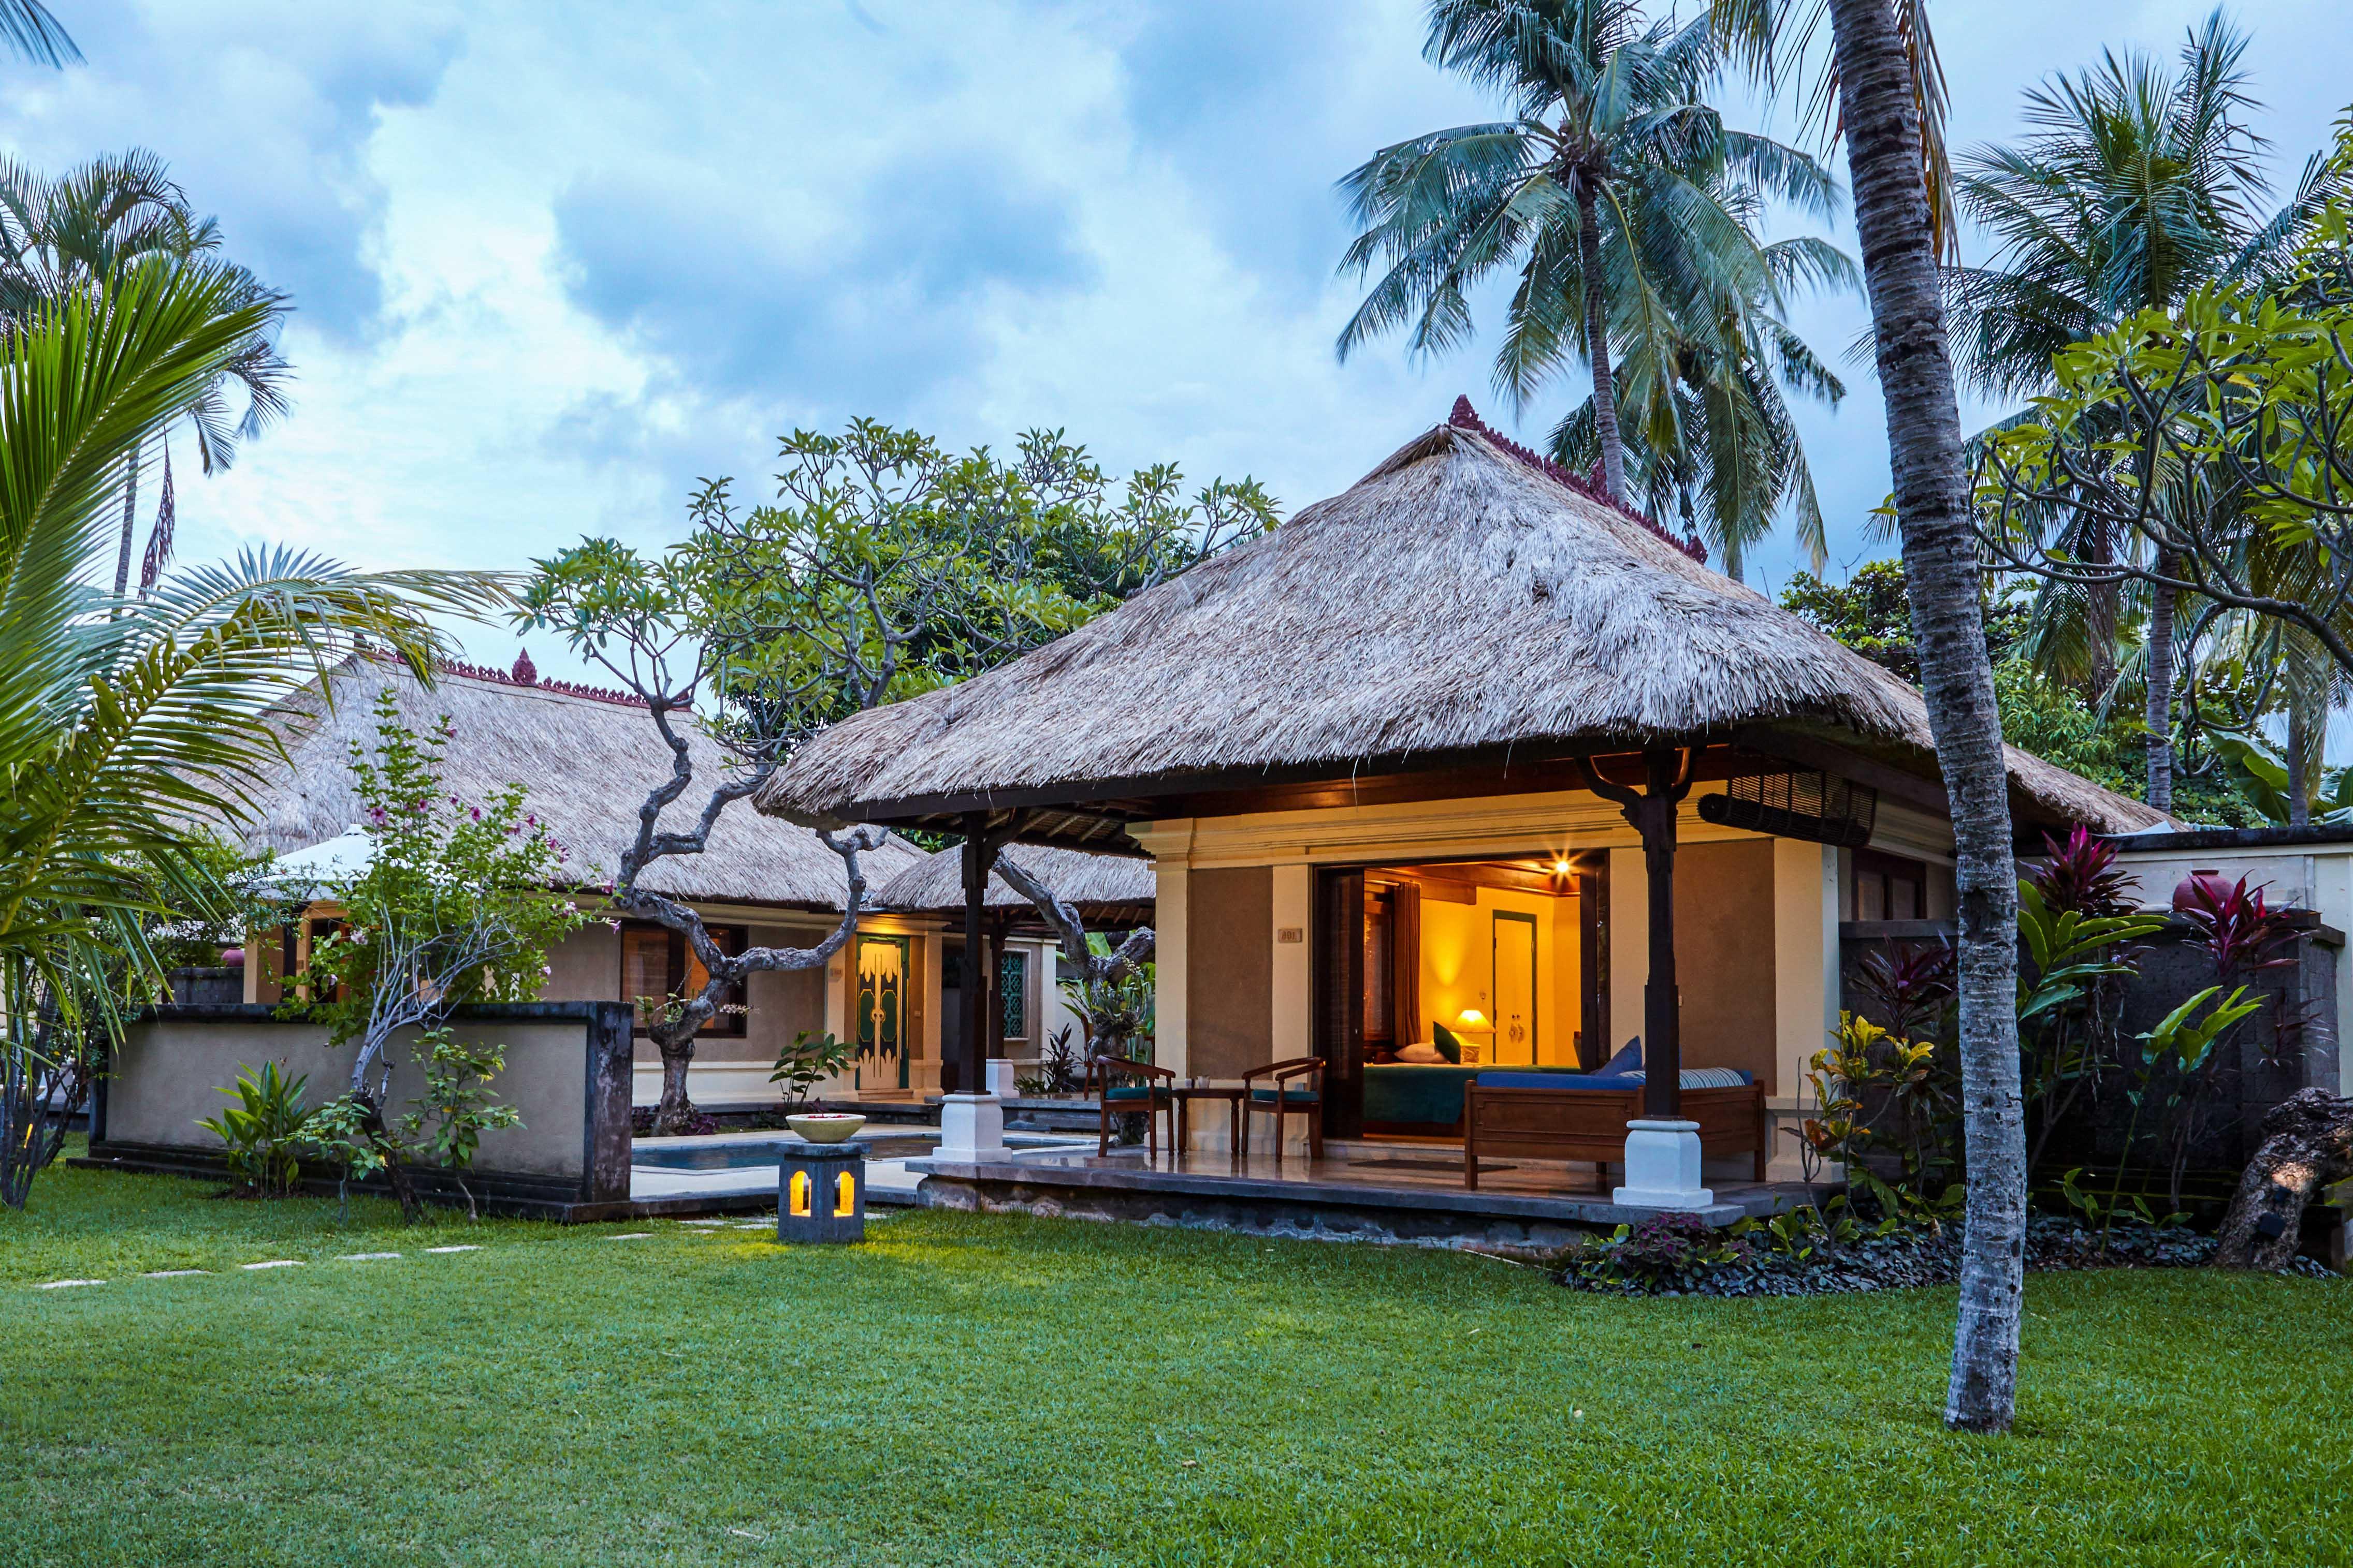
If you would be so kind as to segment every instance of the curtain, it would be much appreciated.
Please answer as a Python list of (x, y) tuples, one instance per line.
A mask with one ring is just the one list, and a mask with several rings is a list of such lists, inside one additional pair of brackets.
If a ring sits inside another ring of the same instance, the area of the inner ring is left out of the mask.
[(1390, 889), (1392, 1027), (1398, 1047), (1420, 1041), (1428, 1037), (1428, 1021), (1422, 1018), (1419, 984), (1420, 929), (1420, 888), (1414, 882), (1399, 882)]

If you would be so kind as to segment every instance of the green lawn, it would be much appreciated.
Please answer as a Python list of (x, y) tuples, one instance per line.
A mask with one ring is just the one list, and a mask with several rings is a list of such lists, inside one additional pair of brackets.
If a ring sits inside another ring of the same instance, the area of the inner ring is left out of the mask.
[[(1950, 1290), (1795, 1301), (1622, 1301), (1566, 1293), (1532, 1270), (1476, 1257), (942, 1213), (891, 1218), (860, 1248), (782, 1249), (750, 1229), (448, 1224), (406, 1232), (373, 1204), (338, 1228), (332, 1203), (215, 1203), (196, 1183), (59, 1171), (43, 1177), (28, 1215), (0, 1215), (0, 1562), (32, 1563), (2306, 1563), (2347, 1561), (2353, 1517), (2353, 1286), (2179, 1273), (2034, 1278), (2020, 1436), (1958, 1439), (1936, 1424), (1953, 1302)], [(106, 1284), (42, 1291), (40, 1280), (97, 1277)], [(393, 1250), (399, 1261), (336, 1262), (338, 1254)], [(212, 1275), (150, 1280), (141, 1271), (189, 1267)], [(248, 1273), (237, 1265), (283, 1258), (304, 1266)]]

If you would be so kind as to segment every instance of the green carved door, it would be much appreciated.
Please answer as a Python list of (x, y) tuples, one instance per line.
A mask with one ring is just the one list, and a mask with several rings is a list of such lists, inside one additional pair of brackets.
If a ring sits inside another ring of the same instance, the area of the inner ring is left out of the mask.
[(905, 1031), (905, 987), (910, 980), (911, 938), (861, 935), (857, 940), (858, 984), (855, 1010), (858, 1087), (861, 1089), (905, 1089), (909, 1085)]

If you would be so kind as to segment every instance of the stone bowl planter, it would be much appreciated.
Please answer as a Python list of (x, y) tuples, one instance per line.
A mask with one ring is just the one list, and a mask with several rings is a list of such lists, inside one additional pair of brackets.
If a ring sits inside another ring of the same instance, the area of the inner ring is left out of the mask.
[(787, 1115), (786, 1121), (791, 1131), (807, 1142), (815, 1143), (839, 1143), (854, 1136), (865, 1124), (866, 1117), (854, 1113), (822, 1112)]

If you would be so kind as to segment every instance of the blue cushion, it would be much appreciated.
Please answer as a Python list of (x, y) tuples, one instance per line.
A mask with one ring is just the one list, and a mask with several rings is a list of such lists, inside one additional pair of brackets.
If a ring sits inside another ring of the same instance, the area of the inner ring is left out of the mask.
[[(1314, 1104), (1319, 1098), (1315, 1092), (1300, 1089), (1284, 1089), (1282, 1093), (1282, 1101), (1286, 1104)], [(1252, 1089), (1250, 1095), (1251, 1100), (1262, 1103), (1271, 1103), (1275, 1098), (1275, 1091), (1271, 1089)]]
[(1478, 1072), (1476, 1081), (1481, 1088), (1633, 1090), (1639, 1083), (1622, 1077), (1588, 1074), (1497, 1070)]
[(1147, 1087), (1141, 1084), (1110, 1088), (1104, 1091), (1102, 1098), (1106, 1100), (1140, 1100), (1150, 1097), (1152, 1090)]
[(1643, 1065), (1641, 1036), (1637, 1036), (1630, 1038), (1599, 1070), (1599, 1076), (1614, 1076), (1641, 1069)]
[(1461, 1060), (1461, 1047), (1459, 1038), (1443, 1025), (1433, 1023), (1433, 1045), (1449, 1064), (1460, 1064)]

